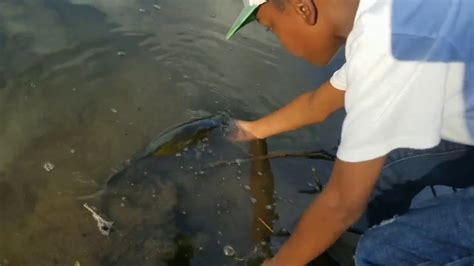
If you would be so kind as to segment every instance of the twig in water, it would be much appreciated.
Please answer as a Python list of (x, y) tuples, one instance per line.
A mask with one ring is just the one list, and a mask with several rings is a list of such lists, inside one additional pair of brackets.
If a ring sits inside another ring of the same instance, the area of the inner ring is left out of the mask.
[(259, 217), (256, 218), (273, 234), (274, 232), (271, 227), (267, 224), (266, 224), (264, 220)]
[(110, 232), (112, 226), (114, 222), (113, 221), (109, 221), (104, 218), (95, 211), (90, 207), (89, 207), (87, 203), (84, 203), (83, 205), (88, 211), (92, 213), (93, 218), (97, 221), (97, 226), (101, 234), (108, 236)]

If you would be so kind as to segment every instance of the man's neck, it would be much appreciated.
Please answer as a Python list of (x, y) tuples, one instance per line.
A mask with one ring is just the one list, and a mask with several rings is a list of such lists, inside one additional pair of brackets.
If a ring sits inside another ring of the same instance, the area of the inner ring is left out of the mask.
[(359, 4), (359, 0), (321, 0), (325, 2), (324, 8), (329, 11), (329, 15), (333, 25), (335, 32), (336, 37), (341, 39), (346, 40), (349, 34), (352, 30), (354, 21), (357, 11)]

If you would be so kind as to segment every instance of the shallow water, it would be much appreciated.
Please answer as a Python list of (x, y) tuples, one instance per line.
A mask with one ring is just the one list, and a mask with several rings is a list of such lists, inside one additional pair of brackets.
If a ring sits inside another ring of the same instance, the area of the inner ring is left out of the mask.
[[(256, 118), (268, 113), (302, 93), (321, 84), (340, 63), (338, 59), (329, 68), (319, 69), (293, 58), (280, 48), (272, 35), (256, 25), (252, 25), (230, 43), (223, 37), (241, 5), (240, 0), (171, 1), (107, 0), (8, 0), (0, 2), (0, 148), (0, 264), (5, 265), (73, 265), (76, 260), (83, 265), (114, 265), (102, 257), (109, 240), (100, 235), (89, 213), (82, 206), (84, 196), (96, 193), (123, 164), (151, 141), (165, 128), (191, 119), (224, 111), (235, 117), (246, 119)], [(313, 150), (333, 147), (337, 140), (340, 114), (326, 124), (272, 139), (267, 142), (269, 150)], [(294, 199), (295, 205), (279, 213), (282, 225), (291, 229), (310, 197), (305, 196)], [(275, 176), (275, 186), (299, 188), (308, 182), (304, 176)], [(173, 223), (159, 222), (165, 227), (163, 239), (175, 237)], [(236, 235), (250, 235), (252, 230), (238, 229)], [(220, 257), (208, 255), (207, 262), (218, 261)], [(55, 167), (49, 172), (43, 168), (48, 162)], [(237, 261), (230, 259), (220, 263), (232, 265)], [(224, 185), (225, 191), (234, 191), (234, 186)], [(206, 265), (206, 261), (191, 261), (196, 265)], [(173, 196), (164, 202), (173, 204)], [(169, 265), (183, 265), (180, 261)]]

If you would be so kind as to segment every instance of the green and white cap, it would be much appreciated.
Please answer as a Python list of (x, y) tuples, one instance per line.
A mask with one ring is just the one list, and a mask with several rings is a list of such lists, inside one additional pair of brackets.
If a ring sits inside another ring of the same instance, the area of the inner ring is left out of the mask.
[(243, 10), (242, 10), (229, 31), (226, 36), (227, 40), (228, 40), (243, 27), (249, 23), (255, 21), (256, 19), (256, 12), (259, 6), (260, 6), (266, 2), (268, 1), (266, 0), (243, 0), (244, 6)]

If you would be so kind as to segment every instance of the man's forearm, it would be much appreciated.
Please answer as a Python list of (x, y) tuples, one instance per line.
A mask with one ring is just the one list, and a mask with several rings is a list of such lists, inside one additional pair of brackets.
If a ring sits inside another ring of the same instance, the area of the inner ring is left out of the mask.
[(290, 238), (287, 242), (280, 250), (275, 259), (277, 265), (299, 266), (305, 265), (313, 259), (320, 255), (330, 247), (340, 236), (351, 225), (359, 218), (363, 211), (363, 208), (356, 210), (346, 210), (339, 208), (330, 202), (331, 198), (322, 193), (320, 197), (309, 207), (301, 218), (298, 225)]
[(327, 82), (318, 89), (314, 91), (306, 93), (298, 97), (284, 107), (273, 113), (256, 121), (252, 122), (252, 131), (254, 135), (260, 138), (265, 138), (282, 133), (298, 129), (306, 126), (323, 122), (330, 115), (344, 106), (344, 91), (338, 90), (333, 87)]
[(292, 266), (305, 265), (314, 258), (318, 256), (333, 244), (346, 229), (358, 219), (366, 207), (368, 199), (375, 185), (385, 160), (385, 156), (370, 161), (355, 163), (350, 163), (337, 160), (331, 177), (324, 190), (318, 198), (314, 200), (310, 207), (305, 212), (298, 225), (290, 238), (280, 250), (274, 259), (276, 265), (285, 265)]

